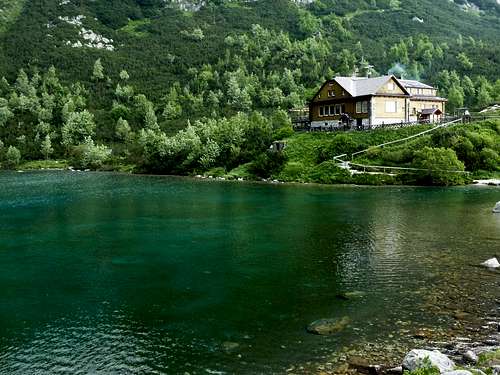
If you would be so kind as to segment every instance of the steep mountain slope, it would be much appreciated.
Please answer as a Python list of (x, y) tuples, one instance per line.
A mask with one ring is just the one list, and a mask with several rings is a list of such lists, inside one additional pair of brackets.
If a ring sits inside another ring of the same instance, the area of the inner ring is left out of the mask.
[[(293, 40), (320, 35), (331, 43), (331, 56), (345, 48), (358, 53), (356, 59), (363, 57), (380, 72), (386, 72), (394, 62), (387, 56), (390, 46), (404, 37), (425, 34), (433, 41), (447, 42), (452, 52), (460, 36), (484, 40), (486, 58), (498, 56), (497, 40), (500, 33), (498, 6), (495, 0), (458, 1), (454, 3), (447, 0), (433, 1), (426, 0), (412, 1), (367, 1), (323, 0), (307, 5), (310, 1), (202, 1), (174, 0), (167, 2), (160, 0), (100, 0), (89, 2), (70, 0), (28, 0), (19, 18), (14, 17), (23, 2), (1, 0), (0, 5), (13, 23), (3, 23), (4, 32), (0, 42), (1, 51), (0, 74), (12, 77), (20, 67), (37, 66), (45, 68), (53, 64), (69, 79), (74, 78), (87, 81), (90, 74), (88, 67), (100, 56), (108, 69), (116, 74), (122, 67), (128, 69), (133, 81), (149, 93), (163, 91), (174, 81), (187, 78), (188, 68), (216, 63), (228, 46), (224, 43), (226, 36), (249, 32), (253, 24), (259, 24), (265, 28), (289, 33)], [(485, 55), (471, 55), (475, 67), (474, 72), (492, 78), (498, 70), (498, 61), (483, 63)], [(336, 72), (335, 61), (330, 56), (328, 63)], [(193, 12), (178, 9), (199, 9)]]
[[(266, 152), (271, 142), (288, 136), (292, 130), (286, 109), (304, 106), (324, 80), (335, 75), (375, 75), (390, 72), (408, 78), (418, 78), (436, 85), (441, 95), (449, 97), (448, 112), (464, 105), (478, 110), (500, 99), (500, 31), (499, 4), (490, 0), (252, 0), (30, 0), (0, 1), (0, 164), (15, 165), (21, 157), (30, 160), (52, 157), (70, 159), (75, 166), (98, 168), (112, 156), (117, 164), (130, 163), (144, 170), (165, 173), (194, 173), (220, 166), (226, 171), (252, 162), (254, 175), (267, 176), (282, 167), (284, 159), (270, 157)], [(492, 139), (472, 137), (489, 160), (500, 160), (500, 150)], [(470, 140), (452, 138), (466, 154), (476, 147)]]

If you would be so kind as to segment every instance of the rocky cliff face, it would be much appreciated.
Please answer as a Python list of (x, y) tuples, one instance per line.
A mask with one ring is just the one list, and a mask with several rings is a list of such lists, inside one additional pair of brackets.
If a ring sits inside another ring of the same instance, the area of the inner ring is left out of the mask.
[[(206, 5), (208, 1), (206, 0), (165, 0), (166, 5), (175, 6), (187, 11), (198, 11), (202, 7)], [(297, 4), (304, 4), (304, 5), (312, 3), (315, 0), (289, 0)], [(254, 2), (259, 0), (226, 0), (226, 2)]]

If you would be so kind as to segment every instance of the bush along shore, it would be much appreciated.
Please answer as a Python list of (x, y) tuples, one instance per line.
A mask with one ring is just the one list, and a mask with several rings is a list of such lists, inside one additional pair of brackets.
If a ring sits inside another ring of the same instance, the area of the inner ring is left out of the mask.
[[(419, 125), (402, 129), (383, 129), (364, 132), (329, 133), (294, 133), (285, 112), (277, 112), (270, 119), (258, 113), (251, 115), (241, 114), (229, 119), (199, 122), (169, 137), (159, 129), (142, 131), (138, 139), (126, 145), (126, 151), (116, 152), (107, 146), (95, 144), (91, 137), (84, 138), (83, 143), (58, 152), (59, 160), (48, 160), (56, 150), (46, 144), (45, 151), (46, 159), (22, 160), (22, 154), (17, 148), (0, 143), (0, 165), (5, 169), (73, 169), (180, 175), (227, 180), (238, 180), (332, 184), (383, 185), (441, 185), (445, 186), (469, 184), (475, 181), (485, 184), (500, 185), (500, 120), (491, 120), (439, 129), (405, 142), (386, 147), (377, 147), (382, 143), (398, 140), (421, 132), (432, 127)], [(355, 165), (410, 168), (396, 172), (382, 168), (347, 170), (335, 157), (344, 154), (350, 161), (351, 155), (363, 150), (368, 150), (351, 159)], [(279, 146), (285, 146), (284, 150), (276, 151)]]
[[(61, 81), (55, 68), (29, 74), (21, 70), (14, 82), (0, 78), (0, 169), (61, 168), (56, 161), (65, 166), (80, 170), (109, 170), (139, 173), (212, 177), (228, 179), (267, 180), (329, 184), (351, 184), (376, 185), (399, 184), (426, 185), (459, 185), (468, 183), (475, 179), (500, 178), (500, 120), (492, 120), (438, 129), (404, 143), (398, 143), (386, 148), (375, 146), (418, 134), (431, 126), (418, 125), (400, 129), (381, 129), (363, 132), (325, 133), (294, 133), (287, 111), (278, 106), (266, 108), (229, 111), (204, 117), (187, 117), (193, 119), (174, 128), (168, 114), (178, 109), (179, 101), (167, 102), (161, 117), (155, 104), (131, 85), (129, 74), (124, 70), (113, 80), (106, 76), (104, 65), (97, 59), (92, 72), (92, 85), (90, 89), (80, 83), (68, 84)], [(368, 150), (352, 160), (358, 164), (414, 168), (420, 172), (394, 173), (354, 173), (341, 167), (335, 157), (344, 153), (349, 157), (363, 150)], [(95, 95), (102, 99), (97, 104)]]

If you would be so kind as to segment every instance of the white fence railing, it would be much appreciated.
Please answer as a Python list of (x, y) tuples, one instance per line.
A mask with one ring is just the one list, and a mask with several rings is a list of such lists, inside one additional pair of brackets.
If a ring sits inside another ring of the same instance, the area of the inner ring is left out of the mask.
[[(367, 169), (378, 170), (382, 170), (383, 173), (387, 173), (387, 171), (411, 171), (416, 172), (420, 171), (453, 173), (470, 174), (466, 171), (448, 170), (438, 170), (407, 167), (380, 166), (359, 164), (344, 160), (349, 154), (343, 154), (334, 157), (333, 160), (341, 163), (343, 167), (349, 170), (354, 169), (363, 169), (365, 172)], [(368, 152), (368, 150), (375, 148), (382, 148), (386, 146), (393, 145), (417, 138), (440, 129), (455, 125), (455, 124), (462, 123), (462, 118), (447, 122), (411, 136), (388, 142), (371, 147), (351, 154), (351, 160), (356, 156)]]

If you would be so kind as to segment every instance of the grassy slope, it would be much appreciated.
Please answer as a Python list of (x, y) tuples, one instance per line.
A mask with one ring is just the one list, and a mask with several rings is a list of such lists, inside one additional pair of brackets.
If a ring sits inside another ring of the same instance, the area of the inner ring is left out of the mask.
[[(327, 146), (338, 137), (344, 137), (351, 140), (355, 145), (355, 152), (372, 146), (410, 136), (430, 128), (426, 126), (417, 126), (403, 129), (391, 130), (375, 130), (367, 132), (333, 133), (311, 132), (313, 133), (299, 133), (288, 139), (287, 151), (290, 161), (298, 161), (310, 165), (316, 164), (317, 160), (318, 150)], [(344, 148), (340, 147), (337, 152), (336, 156), (351, 150), (350, 148)]]
[[(378, 178), (356, 181), (352, 181), (337, 169), (336, 164), (332, 161), (332, 157), (345, 153), (350, 153), (358, 151), (390, 141), (400, 139), (420, 132), (429, 128), (422, 126), (417, 126), (404, 129), (390, 130), (378, 130), (367, 132), (329, 133), (306, 133), (296, 134), (288, 139), (286, 153), (289, 159), (284, 169), (276, 178), (287, 181), (334, 183), (350, 182), (374, 184), (398, 182), (390, 179), (385, 181)], [(449, 147), (448, 142), (453, 142), (453, 138), (459, 135), (465, 135), (475, 143), (475, 152), (479, 155), (483, 147), (496, 148), (500, 153), (500, 120), (456, 126), (452, 128), (439, 130), (433, 135), (427, 135), (400, 145), (390, 146), (383, 149), (381, 153), (375, 153), (357, 158), (355, 162), (375, 165), (398, 166), (411, 166), (411, 159), (407, 164), (397, 160), (402, 154), (406, 157), (414, 152), (426, 147)], [(497, 178), (500, 174), (500, 160), (497, 164), (497, 171), (473, 170), (475, 177), (488, 178)]]

